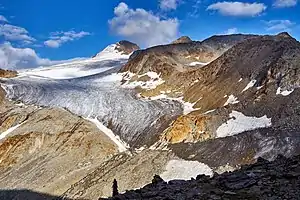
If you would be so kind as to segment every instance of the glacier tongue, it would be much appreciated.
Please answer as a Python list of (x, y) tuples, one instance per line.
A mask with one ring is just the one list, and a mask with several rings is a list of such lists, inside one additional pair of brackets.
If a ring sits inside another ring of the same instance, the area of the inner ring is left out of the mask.
[[(69, 79), (56, 79), (59, 72), (58, 67), (48, 68), (46, 73), (41, 78), (38, 70), (34, 70), (23, 73), (21, 77), (6, 80), (2, 85), (7, 93), (7, 97), (13, 100), (18, 100), (28, 104), (34, 104), (42, 106), (58, 107), (65, 108), (78, 115), (91, 118), (96, 118), (109, 128), (123, 140), (128, 143), (133, 147), (141, 146), (150, 141), (157, 132), (162, 130), (162, 126), (166, 126), (178, 115), (182, 113), (182, 106), (180, 102), (169, 100), (161, 100), (151, 101), (137, 98), (135, 92), (131, 89), (121, 87), (122, 74), (115, 73), (124, 62), (123, 58), (111, 60), (101, 60), (98, 62), (90, 61), (92, 62), (83, 61), (76, 64), (65, 65), (63, 70), (68, 69), (80, 68), (77, 73), (83, 70), (92, 70), (111, 69), (93, 75)], [(33, 72), (35, 76), (32, 78)]]

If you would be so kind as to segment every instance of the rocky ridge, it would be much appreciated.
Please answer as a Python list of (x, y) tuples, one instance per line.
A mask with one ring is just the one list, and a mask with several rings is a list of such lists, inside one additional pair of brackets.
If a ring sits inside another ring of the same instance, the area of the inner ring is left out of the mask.
[(181, 180), (177, 180), (166, 182), (158, 176), (155, 176), (151, 183), (140, 189), (127, 191), (126, 193), (118, 195), (108, 199), (119, 199), (117, 200), (129, 199), (133, 200), (142, 199), (196, 199), (210, 200), (223, 199), (243, 199), (247, 200), (264, 199), (299, 199), (300, 193), (299, 189), (300, 185), (300, 156), (296, 156), (291, 158), (286, 158), (282, 156), (278, 156), (273, 162), (270, 162), (261, 158), (259, 158), (255, 164), (243, 166), (241, 169), (233, 172), (226, 172), (222, 174), (215, 174), (211, 179), (209, 176), (199, 175), (196, 179), (192, 179), (188, 181)]

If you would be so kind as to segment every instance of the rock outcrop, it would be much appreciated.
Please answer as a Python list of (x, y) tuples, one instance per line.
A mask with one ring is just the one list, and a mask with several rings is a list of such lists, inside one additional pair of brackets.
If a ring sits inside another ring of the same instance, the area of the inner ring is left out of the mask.
[(171, 43), (171, 44), (175, 44), (188, 43), (192, 42), (192, 40), (187, 36), (183, 36), (179, 38)]
[(136, 44), (125, 40), (121, 40), (123, 41), (118, 42), (115, 49), (120, 52), (122, 52), (122, 54), (129, 55), (135, 51), (140, 49), (140, 47)]
[(0, 69), (0, 77), (3, 78), (12, 78), (17, 76), (17, 72), (13, 70), (8, 70)]

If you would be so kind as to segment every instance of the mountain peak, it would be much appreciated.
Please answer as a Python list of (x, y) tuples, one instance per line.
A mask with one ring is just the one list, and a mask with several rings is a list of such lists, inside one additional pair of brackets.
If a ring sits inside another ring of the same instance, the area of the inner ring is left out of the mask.
[(126, 40), (122, 40), (120, 41), (116, 44), (116, 48), (115, 49), (120, 52), (122, 52), (123, 55), (129, 55), (135, 51), (140, 49), (140, 47), (136, 44)]
[(140, 49), (140, 47), (136, 44), (125, 40), (121, 40), (123, 41), (120, 41), (115, 44), (108, 45), (107, 47), (100, 52), (96, 54), (93, 58), (104, 57), (127, 57), (135, 51)]
[(292, 38), (292, 36), (287, 32), (282, 32), (278, 34), (277, 33), (277, 37), (288, 38)]
[(193, 41), (189, 38), (191, 37), (185, 36), (183, 36), (179, 38), (171, 43), (171, 44), (175, 44), (188, 43), (192, 42)]

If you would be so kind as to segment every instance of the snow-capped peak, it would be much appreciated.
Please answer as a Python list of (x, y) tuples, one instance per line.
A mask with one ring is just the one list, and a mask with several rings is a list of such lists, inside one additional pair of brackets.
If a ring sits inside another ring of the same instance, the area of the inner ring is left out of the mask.
[(109, 45), (103, 50), (97, 54), (92, 58), (96, 59), (101, 58), (101, 59), (105, 58), (109, 59), (122, 58), (129, 58), (129, 57), (134, 51), (139, 49), (139, 46), (135, 44), (128, 41), (121, 41), (117, 43)]

